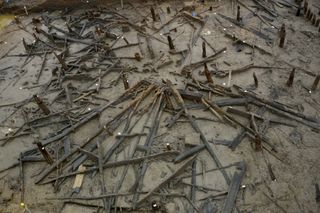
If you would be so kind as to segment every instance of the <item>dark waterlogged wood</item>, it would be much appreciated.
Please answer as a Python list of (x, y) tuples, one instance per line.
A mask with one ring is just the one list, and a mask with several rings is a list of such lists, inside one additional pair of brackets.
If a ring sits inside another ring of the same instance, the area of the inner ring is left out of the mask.
[(244, 162), (241, 162), (238, 168), (241, 171), (236, 171), (233, 176), (231, 183), (229, 187), (227, 198), (226, 198), (222, 212), (225, 213), (232, 213), (235, 205), (235, 203), (237, 196), (238, 193), (246, 170), (246, 166)]

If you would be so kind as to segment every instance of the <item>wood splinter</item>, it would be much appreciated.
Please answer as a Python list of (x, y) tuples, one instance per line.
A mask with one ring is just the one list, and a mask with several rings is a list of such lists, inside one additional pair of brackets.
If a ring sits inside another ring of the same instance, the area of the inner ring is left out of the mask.
[(293, 68), (289, 76), (289, 78), (287, 82), (286, 83), (287, 86), (290, 87), (292, 86), (294, 80), (295, 74), (295, 68)]
[(44, 113), (45, 114), (47, 115), (50, 114), (50, 110), (48, 108), (40, 98), (36, 95), (33, 96), (35, 102), (36, 102), (39, 107)]
[(282, 24), (281, 29), (280, 27), (279, 37), (280, 35), (280, 40), (279, 47), (282, 48), (284, 47), (285, 39), (286, 35), (285, 24)]
[(168, 35), (167, 38), (169, 45), (170, 50), (174, 50), (175, 48), (173, 44), (172, 38)]
[(53, 160), (50, 155), (46, 149), (42, 144), (41, 142), (37, 142), (37, 145), (39, 150), (43, 156), (44, 158), (47, 162), (47, 163), (52, 164), (53, 164)]
[(204, 69), (205, 67), (204, 72), (208, 82), (211, 83), (213, 83), (213, 81), (210, 71), (209, 71), (206, 63), (204, 63)]
[(202, 57), (205, 58), (207, 57), (206, 50), (206, 44), (203, 40), (202, 47)]

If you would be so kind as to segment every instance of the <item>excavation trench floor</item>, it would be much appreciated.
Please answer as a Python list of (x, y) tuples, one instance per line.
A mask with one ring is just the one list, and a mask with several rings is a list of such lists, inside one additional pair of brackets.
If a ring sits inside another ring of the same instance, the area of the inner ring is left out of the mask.
[[(303, 9), (300, 16), (296, 16), (296, 3), (292, 0), (270, 1), (259, 6), (258, 1), (246, 0), (239, 3), (241, 22), (237, 21), (237, 1), (222, 1), (193, 1), (125, 1), (122, 9), (119, 1), (79, 3), (88, 6), (80, 9), (70, 0), (65, 10), (63, 1), (32, 2), (32, 6), (22, 1), (14, 7), (16, 18), (12, 15), (0, 15), (0, 212), (7, 213), (29, 211), (33, 213), (52, 212), (98, 212), (105, 207), (124, 212), (220, 212), (229, 208), (235, 212), (319, 212), (319, 204), (316, 200), (316, 184), (320, 184), (320, 133), (320, 85), (310, 91), (320, 70), (320, 49), (319, 28), (305, 17)], [(174, 162), (176, 157), (197, 146), (199, 151), (180, 162)], [(37, 142), (43, 144), (55, 166), (49, 165), (37, 147)], [(315, 16), (315, 22), (319, 19), (319, 4), (315, 1), (309, 1), (309, 8)], [(285, 23), (286, 35), (283, 49), (279, 47), (279, 29)], [(54, 181), (57, 177), (84, 169), (95, 170), (81, 175), (72, 175)], [(38, 95), (42, 102), (51, 112), (46, 116), (44, 107), (35, 102), (34, 95)], [(286, 85), (293, 68), (296, 72), (291, 86)], [(168, 34), (173, 42), (174, 50), (169, 49)], [(150, 11), (150, 7), (155, 9), (155, 21)], [(153, 203), (160, 206), (160, 210), (153, 210)], [(203, 57), (203, 45), (206, 45), (206, 57)], [(28, 15), (24, 12), (23, 5), (27, 5)], [(204, 72), (204, 61), (208, 68), (208, 73)], [(104, 164), (104, 169), (99, 168), (99, 162)], [(189, 121), (196, 123), (197, 131)], [(238, 145), (232, 148), (241, 135)], [(183, 105), (177, 94), (182, 95)], [(254, 75), (258, 81), (255, 86)], [(106, 195), (105, 199), (96, 197)], [(258, 145), (261, 137), (262, 146)], [(125, 88), (127, 82), (130, 90)]]

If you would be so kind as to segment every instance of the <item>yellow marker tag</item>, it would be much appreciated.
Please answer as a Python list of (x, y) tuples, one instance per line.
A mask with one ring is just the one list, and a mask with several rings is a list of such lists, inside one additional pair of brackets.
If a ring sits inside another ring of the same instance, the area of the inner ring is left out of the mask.
[(22, 201), (22, 203), (20, 203), (20, 207), (23, 208), (25, 207), (25, 205)]

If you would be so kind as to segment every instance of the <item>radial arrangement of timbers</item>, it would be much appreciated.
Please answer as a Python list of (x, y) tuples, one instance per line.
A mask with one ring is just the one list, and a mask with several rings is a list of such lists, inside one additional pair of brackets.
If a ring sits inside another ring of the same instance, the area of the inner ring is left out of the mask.
[[(244, 154), (253, 156), (259, 177), (261, 170), (268, 174), (259, 184), (265, 184), (268, 191), (262, 191), (264, 197), (281, 212), (287, 212), (275, 197), (266, 181), (276, 182), (278, 174), (274, 171), (290, 164), (286, 151), (279, 141), (271, 139), (270, 130), (283, 128), (294, 132), (301, 127), (308, 133), (320, 134), (320, 122), (317, 117), (285, 102), (275, 100), (278, 95), (301, 87), (305, 95), (318, 95), (320, 75), (303, 67), (297, 66), (277, 55), (274, 51), (285, 51), (290, 42), (291, 27), (278, 20), (281, 13), (274, 8), (280, 5), (288, 7), (297, 16), (305, 16), (309, 24), (318, 29), (320, 21), (312, 5), (285, 1), (232, 1), (230, 9), (233, 15), (219, 11), (221, 0), (207, 5), (207, 1), (189, 2), (182, 6), (175, 4), (148, 3), (148, 7), (143, 10), (136, 4), (122, 1), (116, 8), (100, 6), (93, 9), (66, 10), (33, 14), (24, 7), (25, 16), (15, 16), (13, 21), (18, 30), (25, 33), (21, 40), (0, 55), (0, 59), (6, 66), (0, 65), (1, 95), (9, 94), (10, 90), (31, 91), (21, 101), (10, 103), (0, 103), (0, 109), (7, 109), (5, 117), (1, 117), (1, 128), (11, 127), (0, 141), (1, 148), (6, 148), (22, 138), (28, 138), (32, 148), (21, 151), (14, 164), (7, 168), (0, 170), (0, 174), (19, 166), (19, 190), (21, 207), (30, 213), (35, 206), (29, 207), (26, 188), (51, 186), (52, 194), (44, 199), (49, 202), (56, 202), (84, 207), (101, 209), (105, 212), (218, 212), (228, 213), (239, 212), (246, 207), (238, 202), (254, 184), (248, 186), (244, 181), (249, 170), (253, 170), (244, 159), (235, 157), (240, 146), (248, 146)], [(244, 85), (238, 82), (237, 77), (249, 74)], [(222, 36), (225, 42), (217, 42), (213, 45), (211, 34), (217, 39)], [(320, 200), (320, 187), (316, 184), (316, 198)], [(240, 66), (231, 66), (229, 62), (238, 61), (239, 56)], [(12, 64), (15, 58), (22, 59), (22, 64)], [(170, 201), (181, 204), (179, 208), (170, 206)], [(36, 166), (37, 170), (28, 171), (30, 163)], [(280, 75), (276, 82), (270, 75)], [(271, 89), (270, 95), (260, 92)], [(313, 105), (320, 106), (315, 97)], [(306, 32), (310, 39), (315, 35)], [(35, 69), (34, 60), (38, 62)]]

